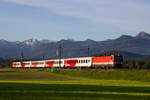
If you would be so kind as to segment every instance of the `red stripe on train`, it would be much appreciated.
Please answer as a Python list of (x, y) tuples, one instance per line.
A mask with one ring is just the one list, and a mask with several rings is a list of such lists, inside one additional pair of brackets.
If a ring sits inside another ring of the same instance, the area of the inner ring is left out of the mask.
[(114, 61), (112, 57), (113, 56), (104, 56), (100, 57), (92, 57), (92, 63), (100, 63), (113, 62)]
[(55, 61), (46, 61), (46, 67), (53, 67), (53, 64), (54, 66)]
[(78, 60), (77, 59), (74, 59), (70, 60), (65, 60), (64, 62), (64, 66), (67, 67), (75, 67)]
[(16, 66), (16, 62), (13, 62), (12, 67), (15, 68)]
[(35, 62), (31, 62), (31, 67), (37, 67), (38, 62), (37, 62), (33, 61)]
[(21, 67), (25, 67), (26, 63), (25, 62), (21, 62)]

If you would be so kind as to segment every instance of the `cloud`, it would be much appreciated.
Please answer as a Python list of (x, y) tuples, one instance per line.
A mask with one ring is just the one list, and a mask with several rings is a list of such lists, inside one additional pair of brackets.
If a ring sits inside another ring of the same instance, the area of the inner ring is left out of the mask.
[(137, 31), (137, 29), (142, 29), (150, 32), (150, 30), (148, 26), (150, 26), (150, 13), (149, 15), (150, 6), (143, 1), (143, 2), (139, 2), (139, 0), (110, 0), (112, 1), (108, 0), (0, 0), (2, 1), (15, 3), (24, 5), (33, 6), (49, 9), (49, 11), (53, 12), (57, 14), (65, 16), (69, 16), (79, 18), (86, 20), (87, 20), (91, 23), (95, 23), (96, 25), (100, 24), (104, 24), (111, 25), (115, 26), (123, 30), (132, 31)]

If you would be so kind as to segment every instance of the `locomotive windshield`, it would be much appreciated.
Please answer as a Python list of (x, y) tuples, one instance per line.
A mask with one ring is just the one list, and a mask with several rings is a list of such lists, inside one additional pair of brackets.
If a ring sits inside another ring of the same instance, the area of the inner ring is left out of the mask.
[(114, 56), (114, 60), (121, 61), (123, 61), (123, 57), (121, 56)]

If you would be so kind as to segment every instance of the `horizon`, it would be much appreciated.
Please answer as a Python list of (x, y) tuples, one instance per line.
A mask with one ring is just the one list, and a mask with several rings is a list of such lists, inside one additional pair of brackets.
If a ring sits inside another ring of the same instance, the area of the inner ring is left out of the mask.
[(84, 41), (88, 40), (97, 41), (101, 41), (114, 40), (121, 37), (122, 36), (125, 35), (133, 37), (139, 36), (138, 35), (143, 32), (150, 35), (150, 33), (149, 33), (142, 31), (140, 32), (133, 36), (133, 35), (122, 34), (122, 35), (118, 37), (114, 38), (110, 38), (103, 40), (96, 40), (88, 38), (84, 40), (77, 40), (70, 38), (63, 38), (59, 40), (54, 40), (46, 39), (42, 39), (32, 38), (34, 37), (30, 38), (29, 38), (25, 40), (19, 40), (21, 41), (17, 40), (15, 41), (11, 41), (4, 39), (0, 39), (1, 40), (12, 42), (23, 42), (28, 40), (32, 40), (43, 41), (45, 40), (53, 42), (57, 42), (62, 40), (66, 40), (77, 41)]
[(136, 36), (139, 32), (144, 31), (150, 34), (150, 21), (149, 17), (150, 17), (149, 11), (150, 7), (150, 0), (144, 0), (143, 1), (137, 0), (130, 0), (122, 1), (116, 0), (110, 1), (100, 0), (102, 1), (94, 0), (69, 0), (71, 1), (64, 0), (58, 1), (60, 0), (36, 0), (38, 1), (30, 0), (0, 0), (0, 38), (5, 40), (12, 41), (22, 41), (27, 40), (33, 38), (40, 40), (50, 40), (57, 41), (63, 39), (72, 39), (76, 41), (81, 41), (85, 40), (90, 39), (97, 41), (101, 41), (109, 39), (114, 39), (119, 37), (122, 35), (127, 35)]

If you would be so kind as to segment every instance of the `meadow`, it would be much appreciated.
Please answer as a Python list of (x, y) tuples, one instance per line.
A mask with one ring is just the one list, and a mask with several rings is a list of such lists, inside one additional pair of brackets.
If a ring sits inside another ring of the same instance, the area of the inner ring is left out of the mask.
[(54, 70), (52, 73), (50, 69), (26, 69), (28, 70), (22, 69), (0, 69), (0, 100), (134, 100), (132, 99), (139, 100), (150, 100), (150, 71), (146, 70), (112, 70), (108, 71), (92, 70)]

